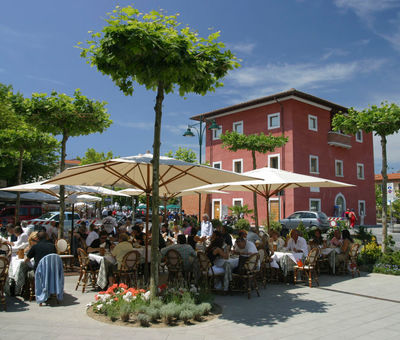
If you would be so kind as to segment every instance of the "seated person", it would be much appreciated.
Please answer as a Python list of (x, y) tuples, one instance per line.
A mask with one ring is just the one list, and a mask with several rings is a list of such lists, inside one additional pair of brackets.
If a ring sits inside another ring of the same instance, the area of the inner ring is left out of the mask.
[(17, 250), (26, 248), (28, 244), (28, 236), (25, 232), (24, 234), (22, 227), (19, 226), (14, 228), (14, 232), (17, 237), (17, 240), (13, 242), (10, 243), (12, 247), (13, 250)]
[(129, 236), (125, 233), (121, 233), (118, 238), (119, 242), (117, 245), (113, 246), (112, 245), (111, 254), (116, 258), (118, 270), (119, 269), (120, 269), (124, 256), (130, 251), (134, 250), (134, 249), (131, 242), (129, 242)]
[(37, 234), (38, 240), (38, 242), (31, 247), (26, 256), (27, 257), (25, 261), (28, 262), (33, 258), (35, 263), (34, 264), (34, 269), (35, 271), (39, 263), (42, 258), (49, 254), (56, 254), (57, 252), (55, 245), (50, 241), (48, 240), (48, 236), (46, 232), (41, 231)]
[(330, 245), (333, 247), (339, 247), (341, 246), (343, 242), (340, 231), (339, 229), (335, 229), (334, 233), (334, 237), (330, 240)]
[(200, 239), (196, 236), (197, 234), (197, 229), (194, 227), (191, 228), (190, 234), (187, 238), (187, 243), (195, 250), (196, 250), (197, 240)]
[(48, 235), (50, 241), (55, 242), (58, 238), (58, 234), (59, 222), (57, 221), (53, 221), (49, 224), (51, 225), (46, 225), (46, 231)]
[(219, 231), (224, 241), (225, 246), (224, 244), (225, 249), (229, 252), (231, 249), (233, 245), (232, 239), (231, 235), (227, 232), (226, 227), (225, 225), (220, 225), (217, 227), (217, 231)]
[(89, 228), (90, 231), (85, 240), (86, 246), (89, 247), (95, 239), (98, 239), (99, 237), (97, 226), (93, 223), (92, 223)]
[(270, 250), (281, 252), (284, 248), (285, 246), (285, 242), (283, 239), (276, 230), (272, 230), (270, 233), (271, 236), (269, 240), (269, 246)]
[(291, 237), (289, 241), (288, 242), (287, 247), (289, 251), (293, 251), (298, 253), (302, 252), (306, 258), (307, 254), (308, 256), (308, 248), (306, 240), (302, 237), (301, 237), (296, 229), (293, 229), (291, 233)]
[(256, 228), (255, 226), (251, 226), (249, 231), (248, 231), (246, 239), (254, 243), (257, 241), (261, 241), (261, 239), (259, 235), (258, 236)]
[[(211, 241), (210, 245), (208, 246), (206, 250), (206, 254), (210, 260), (211, 264), (213, 265), (213, 269), (215, 274), (218, 274), (224, 271), (221, 265), (223, 263), (218, 259), (228, 259), (229, 257), (229, 253), (223, 250), (224, 243), (224, 239), (221, 237), (214, 237)], [(222, 271), (216, 268), (217, 267), (218, 267), (222, 269)]]
[(345, 229), (342, 232), (342, 240), (343, 240), (342, 244), (340, 248), (340, 254), (336, 255), (335, 260), (335, 265), (337, 266), (342, 263), (346, 261), (349, 257), (349, 253), (352, 245), (354, 242), (350, 235), (350, 234), (349, 230)]
[(38, 243), (39, 239), (38, 238), (38, 232), (35, 231), (31, 233), (28, 238), (28, 247), (25, 248), (24, 252), (27, 253), (28, 253), (30, 249), (31, 249), (33, 245)]
[(242, 238), (246, 239), (247, 237), (247, 231), (245, 230), (240, 230), (238, 233), (238, 238)]
[(141, 227), (139, 226), (141, 225), (135, 225), (132, 229), (132, 235), (134, 239), (134, 242), (140, 244), (138, 245), (144, 246), (145, 244), (145, 240), (146, 234), (143, 232)]
[(243, 238), (239, 237), (236, 241), (233, 252), (236, 254), (238, 254), (244, 256), (249, 256), (253, 254), (258, 252), (258, 251), (254, 243)]
[(108, 233), (104, 230), (102, 231), (101, 231), (98, 238), (93, 241), (87, 249), (87, 252), (90, 253), (95, 253), (100, 252), (100, 248), (110, 249), (111, 245), (111, 243), (108, 239)]
[(9, 236), (10, 242), (16, 242), (17, 240), (17, 236), (15, 234), (14, 225), (12, 223), (8, 223), (10, 224), (7, 224), (6, 228), (8, 236)]
[(321, 234), (321, 230), (317, 228), (314, 232), (314, 236), (310, 242), (310, 246), (313, 247), (321, 247), (325, 245), (326, 245), (326, 241), (325, 243), (324, 241)]
[(182, 258), (183, 262), (184, 271), (192, 271), (193, 262), (197, 257), (197, 255), (193, 248), (190, 245), (186, 244), (186, 236), (182, 234), (179, 234), (177, 239), (177, 243), (161, 249), (161, 255), (164, 257), (168, 251), (172, 249), (178, 251)]

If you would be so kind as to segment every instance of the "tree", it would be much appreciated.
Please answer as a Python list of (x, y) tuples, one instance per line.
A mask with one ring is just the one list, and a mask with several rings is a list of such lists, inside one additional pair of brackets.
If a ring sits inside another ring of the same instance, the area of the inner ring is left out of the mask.
[(77, 159), (81, 161), (81, 165), (96, 163), (104, 161), (115, 158), (112, 151), (108, 151), (106, 155), (104, 152), (98, 152), (93, 148), (88, 148), (86, 152), (85, 151), (85, 156), (81, 158), (77, 157)]
[(253, 213), (253, 210), (249, 209), (247, 204), (242, 206), (240, 205), (233, 205), (233, 206), (228, 208), (237, 219), (239, 219), (249, 214)]
[[(108, 14), (107, 25), (99, 32), (91, 34), (92, 39), (87, 41), (88, 47), (82, 49), (81, 56), (87, 59), (92, 66), (96, 66), (99, 71), (110, 77), (125, 95), (132, 95), (134, 82), (156, 92), (153, 152), (153, 178), (152, 207), (159, 207), (159, 176), (160, 136), (162, 116), (162, 107), (165, 94), (171, 93), (177, 88), (179, 95), (183, 96), (188, 93), (195, 93), (203, 95), (222, 85), (218, 80), (226, 75), (229, 70), (239, 66), (233, 54), (228, 50), (224, 50), (224, 45), (217, 41), (220, 32), (211, 33), (207, 38), (201, 38), (187, 26), (180, 28), (177, 20), (177, 15), (169, 16), (152, 10), (149, 14), (142, 14), (136, 9), (130, 6), (123, 8), (117, 6), (113, 12)], [(157, 256), (158, 251), (159, 227), (158, 209), (154, 209), (152, 216), (152, 250), (150, 288), (152, 299), (157, 295), (158, 271), (159, 260)]]
[[(1, 86), (0, 95), (3, 105), (8, 101), (6, 121), (0, 130), (0, 143), (2, 146), (1, 159), (6, 155), (11, 159), (14, 166), (12, 167), (14, 170), (17, 162), (16, 184), (20, 185), (22, 181), (24, 159), (29, 159), (32, 153), (48, 154), (53, 154), (59, 144), (57, 140), (49, 134), (40, 131), (27, 122), (26, 115), (26, 107), (29, 100), (24, 98), (20, 93), (13, 94), (12, 87)], [(20, 194), (18, 191), (17, 196), (15, 221), (19, 220)]]
[(331, 122), (336, 131), (340, 130), (346, 133), (355, 134), (360, 130), (367, 132), (373, 132), (380, 137), (382, 153), (382, 167), (381, 171), (382, 177), (382, 232), (383, 244), (382, 242), (383, 251), (385, 251), (385, 245), (387, 238), (387, 178), (387, 153), (386, 149), (387, 143), (387, 136), (394, 134), (400, 130), (400, 107), (393, 103), (382, 102), (380, 107), (373, 105), (368, 108), (361, 111), (358, 111), (353, 108), (349, 109), (348, 113), (344, 113), (336, 114)]
[[(226, 133), (221, 135), (220, 138), (223, 142), (223, 146), (229, 150), (235, 152), (239, 150), (247, 150), (251, 152), (253, 163), (253, 169), (257, 169), (256, 158), (256, 152), (264, 154), (268, 152), (273, 152), (277, 147), (281, 147), (287, 143), (288, 139), (287, 137), (281, 136), (266, 135), (263, 133), (246, 135), (233, 131), (227, 131)], [(257, 232), (259, 227), (258, 218), (257, 195), (256, 191), (253, 194), (254, 216)]]
[[(102, 132), (111, 125), (112, 121), (109, 118), (110, 116), (105, 108), (106, 103), (97, 101), (91, 100), (81, 94), (78, 88), (72, 97), (53, 91), (50, 96), (44, 93), (40, 94), (36, 93), (32, 94), (32, 98), (28, 110), (28, 114), (32, 122), (40, 129), (49, 133), (62, 136), (61, 145), (61, 154), (60, 171), (65, 170), (66, 148), (66, 143), (70, 137), (85, 135), (98, 132)], [(60, 218), (59, 237), (63, 237), (63, 229), (65, 205), (64, 199), (65, 193), (64, 186), (60, 185)]]
[(165, 155), (165, 156), (185, 161), (191, 163), (195, 163), (197, 160), (196, 154), (193, 150), (183, 147), (179, 147), (178, 150), (175, 151), (175, 156), (172, 151), (167, 152)]

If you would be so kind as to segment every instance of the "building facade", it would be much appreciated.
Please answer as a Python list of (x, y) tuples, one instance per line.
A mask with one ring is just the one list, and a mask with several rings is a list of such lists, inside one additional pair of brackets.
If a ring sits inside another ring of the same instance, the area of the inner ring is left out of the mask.
[[(287, 144), (271, 153), (263, 154), (257, 153), (257, 168), (268, 166), (298, 173), (320, 177), (356, 185), (350, 188), (304, 188), (288, 189), (270, 200), (270, 210), (274, 219), (286, 217), (298, 210), (312, 210), (323, 211), (329, 216), (341, 216), (346, 208), (353, 208), (363, 224), (376, 224), (373, 148), (372, 134), (359, 131), (355, 137), (332, 131), (331, 118), (340, 111), (345, 112), (347, 108), (297, 90), (291, 90), (195, 116), (190, 119), (216, 120), (220, 130), (207, 130), (206, 141), (206, 158), (212, 166), (230, 171), (245, 172), (253, 169), (251, 152), (244, 150), (233, 152), (223, 148), (219, 135), (228, 131), (235, 131), (246, 134), (262, 133), (277, 136), (284, 135), (289, 139)], [(219, 218), (228, 213), (228, 207), (237, 204), (247, 204), (249, 208), (253, 207), (252, 193), (240, 192), (232, 192), (228, 195), (212, 195), (208, 197), (209, 203), (205, 203), (204, 209), (210, 213), (213, 218)], [(266, 219), (266, 201), (258, 196), (259, 222)], [(187, 213), (192, 213), (194, 199), (186, 198), (183, 207)]]

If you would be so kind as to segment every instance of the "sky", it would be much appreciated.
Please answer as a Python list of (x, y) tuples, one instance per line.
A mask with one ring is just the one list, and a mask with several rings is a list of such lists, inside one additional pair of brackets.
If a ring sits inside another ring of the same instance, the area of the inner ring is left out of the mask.
[[(105, 24), (106, 14), (116, 6), (132, 5), (142, 12), (164, 9), (168, 14), (180, 13), (179, 21), (205, 36), (214, 31), (221, 31), (220, 39), (241, 61), (241, 68), (231, 71), (223, 81), (225, 86), (206, 96), (190, 95), (183, 98), (176, 94), (166, 95), (163, 107), (161, 155), (180, 146), (199, 151), (198, 139), (181, 136), (191, 122), (190, 116), (294, 88), (347, 107), (363, 109), (386, 100), (400, 105), (400, 0), (205, 0), (199, 1), (177, 0), (141, 0), (137, 1), (81, 0), (58, 1), (50, 0), (3, 0), (0, 5), (0, 82), (9, 85), (29, 98), (33, 92), (49, 93), (53, 90), (72, 95), (77, 87), (89, 98), (106, 102), (113, 124), (108, 130), (101, 134), (70, 138), (67, 144), (67, 159), (83, 156), (88, 147), (104, 152), (111, 151), (119, 157), (152, 151), (155, 93), (137, 85), (132, 96), (125, 96), (110, 79), (88, 65), (75, 45), (89, 38), (88, 30), (99, 31)], [(388, 172), (400, 171), (400, 136), (396, 134), (388, 138)], [(375, 173), (381, 171), (381, 152), (379, 139), (374, 137)]]

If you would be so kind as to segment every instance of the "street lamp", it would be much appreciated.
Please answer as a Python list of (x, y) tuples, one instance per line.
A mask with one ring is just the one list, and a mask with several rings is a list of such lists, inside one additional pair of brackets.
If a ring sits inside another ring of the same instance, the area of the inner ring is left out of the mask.
[[(214, 131), (219, 130), (220, 127), (218, 125), (215, 120), (216, 119), (210, 120), (206, 120), (205, 121), (204, 116), (200, 116), (200, 122), (190, 125), (189, 124), (187, 129), (183, 135), (185, 137), (195, 137), (195, 135), (192, 131), (191, 129), (195, 130), (198, 136), (199, 148), (199, 164), (203, 163), (202, 162), (202, 147), (204, 135), (206, 131), (207, 123), (211, 123), (208, 129)], [(201, 223), (201, 195), (199, 192), (199, 223)]]

